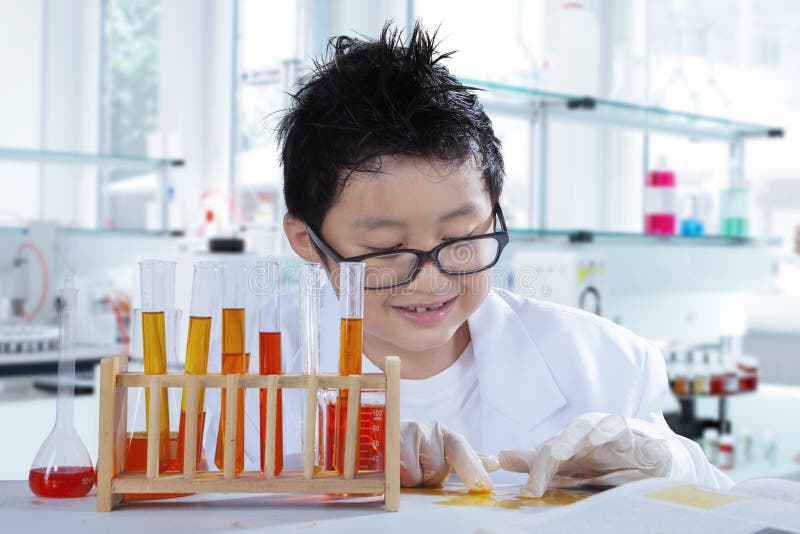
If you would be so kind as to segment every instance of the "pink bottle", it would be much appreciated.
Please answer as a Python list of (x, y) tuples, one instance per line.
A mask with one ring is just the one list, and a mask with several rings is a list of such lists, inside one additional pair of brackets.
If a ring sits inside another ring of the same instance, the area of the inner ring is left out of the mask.
[(648, 172), (646, 178), (645, 189), (644, 222), (644, 230), (646, 234), (661, 235), (674, 235), (676, 228), (676, 179), (673, 171), (666, 169), (666, 165), (663, 159), (659, 161), (659, 169)]

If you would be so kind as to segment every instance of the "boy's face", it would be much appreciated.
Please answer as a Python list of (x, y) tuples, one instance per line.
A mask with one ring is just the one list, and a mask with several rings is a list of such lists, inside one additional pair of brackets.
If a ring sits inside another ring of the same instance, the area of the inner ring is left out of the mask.
[[(494, 228), (493, 208), (480, 171), (471, 164), (445, 166), (440, 162), (417, 157), (383, 157), (381, 173), (354, 173), (348, 181), (341, 196), (326, 215), (321, 230), (322, 239), (345, 258), (386, 250), (406, 248), (428, 251), (445, 240), (493, 232)], [(364, 300), (365, 334), (404, 351), (425, 351), (447, 344), (488, 294), (491, 281), (491, 270), (469, 275), (446, 275), (430, 262), (424, 262), (416, 278), (410, 283), (390, 289), (366, 291)], [(335, 269), (331, 280), (336, 284), (338, 271), (332, 260), (326, 259), (325, 264)]]

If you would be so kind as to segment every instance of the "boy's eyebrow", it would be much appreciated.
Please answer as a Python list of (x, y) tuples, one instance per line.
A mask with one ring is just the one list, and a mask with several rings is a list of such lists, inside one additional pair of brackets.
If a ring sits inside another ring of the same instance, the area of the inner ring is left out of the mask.
[(463, 205), (451, 211), (446, 214), (439, 217), (439, 222), (443, 222), (448, 220), (454, 218), (467, 215), (471, 215), (476, 214), (477, 208), (474, 202), (470, 201)]
[[(355, 228), (366, 231), (370, 231), (387, 227), (401, 227), (407, 224), (402, 221), (379, 217), (367, 216), (357, 221), (354, 225)], [(474, 214), (477, 210), (475, 203), (471, 201), (439, 217), (438, 221), (443, 222), (457, 217)]]
[(386, 227), (406, 226), (404, 222), (385, 218), (368, 216), (361, 219), (355, 223), (354, 227), (366, 231), (370, 231)]

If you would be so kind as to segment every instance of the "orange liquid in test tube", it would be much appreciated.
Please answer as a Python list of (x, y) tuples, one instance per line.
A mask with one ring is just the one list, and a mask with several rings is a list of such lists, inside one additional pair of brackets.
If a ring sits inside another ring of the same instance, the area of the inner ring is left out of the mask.
[[(245, 310), (241, 308), (223, 308), (222, 313), (222, 374), (246, 374), (249, 367), (249, 358), (245, 354)], [(237, 392), (237, 410), (235, 464), (234, 473), (239, 474), (244, 470), (244, 402), (245, 392), (243, 388)], [(224, 470), (224, 450), (226, 419), (226, 389), (223, 387), (221, 401), (221, 414), (216, 446), (215, 463), (218, 469)]]
[[(363, 323), (362, 319), (341, 318), (340, 357), (340, 374), (346, 376), (362, 373), (362, 333)], [(335, 455), (334, 461), (337, 472), (341, 475), (344, 470), (344, 452), (345, 448), (348, 395), (348, 390), (341, 389), (337, 398), (336, 436)], [(359, 464), (359, 455), (357, 450), (355, 464), (357, 473)]]
[[(263, 375), (276, 374), (281, 374), (281, 332), (259, 332), (259, 373)], [(282, 409), (282, 390), (277, 388), (276, 403), (276, 424), (275, 447), (275, 465), (274, 474), (277, 475), (282, 471), (283, 463)], [(261, 471), (264, 472), (265, 458), (266, 428), (264, 424), (266, 413), (267, 391), (263, 388), (260, 392), (260, 415)]]

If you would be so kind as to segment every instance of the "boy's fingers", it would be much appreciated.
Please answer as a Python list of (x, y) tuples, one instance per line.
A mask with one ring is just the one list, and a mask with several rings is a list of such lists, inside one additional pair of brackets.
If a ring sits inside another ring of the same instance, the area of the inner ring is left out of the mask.
[(401, 487), (439, 486), (449, 475), (450, 469), (444, 457), (443, 445), (441, 431), (437, 424), (424, 426), (414, 421), (400, 421), (400, 469)]
[(493, 489), (493, 484), (480, 458), (462, 435), (442, 429), (445, 457), (450, 466), (455, 470), (463, 484), (471, 491), (489, 492)]
[(554, 477), (561, 463), (557, 458), (553, 457), (550, 445), (544, 445), (537, 450), (537, 457), (526, 483), (520, 490), (520, 496), (538, 498), (543, 496), (550, 482)]
[(422, 483), (423, 477), (422, 467), (419, 461), (419, 451), (421, 436), (421, 430), (419, 426), (410, 421), (401, 421), (400, 426), (400, 472), (401, 486), (406, 487), (417, 487)]
[(609, 415), (600, 421), (590, 433), (588, 437), (588, 441), (592, 446), (596, 448), (615, 441), (620, 441), (628, 444), (632, 447), (632, 434), (624, 417), (617, 415)]
[(530, 473), (533, 464), (536, 458), (536, 452), (532, 450), (505, 450), (498, 453), (498, 458), (500, 466), (505, 471), (521, 473)]
[(446, 481), (450, 474), (451, 470), (446, 458), (446, 451), (443, 436), (443, 432), (438, 422), (434, 422), (432, 426), (423, 427), (421, 445), (419, 451), (419, 459), (423, 472), (422, 486), (427, 487), (439, 487)]
[(493, 455), (489, 455), (481, 452), (475, 452), (481, 461), (486, 471), (489, 473), (496, 471), (500, 469), (500, 463), (497, 457)]

